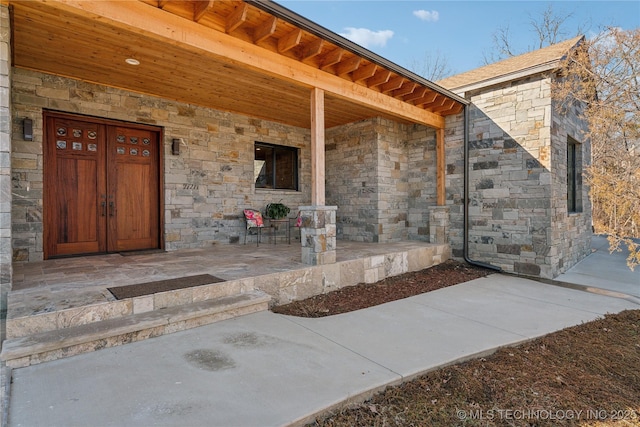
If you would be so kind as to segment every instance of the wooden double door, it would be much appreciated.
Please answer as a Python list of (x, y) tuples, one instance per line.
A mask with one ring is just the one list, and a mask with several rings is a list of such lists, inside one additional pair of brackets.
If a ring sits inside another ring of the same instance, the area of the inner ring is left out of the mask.
[(160, 247), (160, 159), (160, 130), (151, 126), (133, 125), (55, 113), (45, 113), (44, 216), (44, 250), (45, 258), (60, 256), (152, 249)]

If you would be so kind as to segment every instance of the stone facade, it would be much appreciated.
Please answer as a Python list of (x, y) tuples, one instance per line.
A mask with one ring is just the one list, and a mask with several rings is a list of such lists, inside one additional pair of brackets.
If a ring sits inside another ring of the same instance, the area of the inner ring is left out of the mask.
[[(85, 115), (161, 126), (164, 132), (164, 166), (165, 213), (164, 236), (167, 250), (205, 247), (213, 243), (235, 243), (243, 239), (244, 227), (241, 211), (246, 207), (263, 208), (268, 202), (281, 200), (294, 210), (310, 199), (310, 169), (309, 130), (292, 127), (74, 80), (16, 68), (13, 79), (13, 121), (16, 126), (24, 116), (31, 118), (34, 124), (34, 141), (24, 141), (20, 132), (13, 132), (12, 175), (13, 191), (20, 196), (20, 203), (13, 204), (13, 260), (18, 261), (37, 261), (43, 258), (42, 188), (43, 142), (42, 113), (45, 109), (68, 112), (81, 112)], [(327, 205), (338, 205), (335, 236), (348, 240), (372, 242), (395, 242), (408, 239), (429, 242), (429, 207), (435, 205), (435, 131), (424, 126), (399, 124), (390, 120), (377, 118), (327, 130)], [(299, 147), (299, 191), (255, 190), (253, 184), (253, 141)], [(172, 156), (170, 146), (173, 138), (181, 138), (184, 143), (180, 156)]]
[[(14, 261), (40, 261), (43, 257), (43, 128), (42, 114), (45, 109), (160, 126), (164, 136), (164, 239), (166, 249), (200, 248), (217, 243), (238, 243), (245, 231), (241, 210), (247, 207), (262, 209), (270, 202), (281, 200), (295, 211), (310, 201), (310, 130), (298, 128), (65, 78), (13, 68), (11, 114), (12, 136), (2, 139), (0, 154), (11, 153), (11, 190), (14, 203), (4, 204), (0, 226), (13, 225), (0, 231), (5, 246), (11, 240)], [(469, 135), (470, 160), (469, 257), (498, 266), (506, 271), (551, 278), (566, 270), (589, 252), (591, 218), (586, 186), (582, 186), (583, 212), (568, 214), (566, 198), (567, 137), (580, 141), (581, 157), (586, 161), (590, 157), (588, 141), (583, 141), (584, 124), (579, 120), (579, 110), (559, 115), (551, 102), (549, 77), (535, 76), (465, 93), (471, 102)], [(455, 257), (463, 254), (464, 115), (446, 117), (445, 140), (446, 164), (446, 209), (436, 209), (436, 130), (420, 125), (401, 124), (388, 119), (374, 118), (326, 130), (326, 198), (328, 206), (337, 206), (334, 229), (323, 231), (330, 238), (379, 243), (407, 240), (450, 243)], [(299, 191), (255, 190), (253, 182), (254, 141), (298, 147)], [(26, 116), (34, 121), (34, 141), (23, 141), (20, 123)], [(325, 261), (319, 262), (316, 252), (306, 254), (310, 263), (327, 263), (335, 257), (335, 243), (326, 247)], [(170, 146), (175, 137), (185, 142), (180, 155), (172, 156)], [(3, 166), (1, 177), (8, 177), (8, 168)]]
[[(581, 202), (580, 212), (569, 213), (567, 207), (567, 151), (568, 137), (579, 143), (579, 158), (583, 169), (590, 164), (591, 154), (591, 146), (584, 136), (587, 131), (586, 123), (580, 119), (583, 113), (579, 106), (572, 106), (571, 110), (558, 114), (554, 114), (551, 126), (551, 156), (555, 171), (551, 178), (552, 195), (551, 200), (551, 228), (549, 237), (552, 248), (558, 248), (549, 254), (554, 276), (563, 272), (570, 268), (586, 256), (591, 253), (592, 217), (592, 208), (589, 196), (589, 188), (583, 181), (581, 170), (578, 175), (578, 198)], [(552, 111), (557, 111), (557, 104), (552, 102)]]
[[(11, 208), (12, 204), (11, 183), (11, 108), (10, 101), (11, 79), (10, 25), (9, 8), (5, 5), (0, 5), (0, 318), (4, 319), (6, 311), (7, 294), (10, 289), (12, 280), (11, 239), (12, 235), (11, 224)], [(4, 321), (0, 321), (2, 328), (4, 329)], [(0, 334), (3, 335), (3, 329)]]
[[(38, 261), (43, 259), (43, 225), (42, 221), (43, 197), (43, 110), (47, 109), (160, 126), (164, 132), (164, 200), (165, 221), (164, 232), (166, 249), (201, 248), (214, 243), (236, 243), (244, 236), (245, 228), (241, 210), (248, 207), (263, 210), (268, 203), (281, 200), (295, 211), (298, 206), (308, 204), (310, 199), (310, 135), (308, 130), (158, 98), (108, 87), (15, 68), (13, 72), (12, 102), (13, 112), (12, 191), (16, 194), (13, 205), (13, 259), (17, 261)], [(299, 191), (289, 191), (254, 189), (254, 141), (299, 148)], [(24, 117), (32, 118), (34, 126), (34, 141), (23, 141), (19, 125)], [(184, 143), (178, 156), (171, 155), (171, 140), (180, 137)], [(9, 150), (10, 142), (5, 138), (2, 146)]]
[(301, 259), (303, 263), (310, 265), (317, 265), (332, 264), (336, 262), (336, 206), (304, 206), (300, 208), (301, 226), (301, 238), (302, 252)]
[(419, 125), (406, 125), (380, 118), (376, 118), (327, 130), (326, 160), (327, 204), (338, 206), (337, 219), (337, 236), (346, 240), (370, 242), (394, 242), (404, 240), (416, 240), (429, 241), (429, 207), (436, 204), (436, 181), (435, 130)]
[[(469, 258), (495, 265), (508, 272), (552, 278), (565, 271), (589, 253), (591, 218), (586, 186), (582, 186), (583, 212), (572, 214), (567, 213), (567, 135), (583, 143), (580, 147), (584, 161), (590, 158), (588, 141), (584, 141), (583, 133), (585, 124), (578, 119), (577, 110), (561, 115), (554, 108), (551, 97), (551, 77), (535, 76), (526, 79), (475, 90), (464, 95), (470, 100), (469, 151), (470, 166), (469, 175)], [(452, 243), (455, 255), (462, 256), (460, 240), (456, 238)], [(458, 218), (452, 219), (452, 229), (458, 228)]]

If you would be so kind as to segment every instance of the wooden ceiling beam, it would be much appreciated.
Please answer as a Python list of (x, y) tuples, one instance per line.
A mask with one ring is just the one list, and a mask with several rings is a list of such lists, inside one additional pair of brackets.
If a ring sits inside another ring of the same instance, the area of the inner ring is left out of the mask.
[(381, 86), (381, 92), (385, 93), (389, 93), (390, 92), (401, 88), (405, 81), (406, 81), (404, 77), (400, 76), (397, 76), (392, 79), (391, 79), (386, 83), (382, 85)]
[(423, 97), (429, 90), (428, 88), (424, 87), (418, 87), (411, 93), (406, 95), (403, 99), (406, 102), (410, 102), (418, 99)]
[(447, 115), (458, 114), (463, 110), (464, 106), (464, 105), (460, 103), (456, 103), (451, 109), (452, 110), (446, 111)]
[(444, 98), (446, 99), (442, 106), (434, 108), (431, 111), (435, 113), (438, 113), (446, 111), (451, 109), (457, 103), (453, 100)]
[(414, 105), (419, 106), (423, 106), (423, 105), (432, 103), (438, 96), (438, 92), (428, 92), (424, 97), (417, 99), (413, 102)]
[(307, 60), (319, 55), (321, 53), (325, 43), (324, 39), (318, 38), (304, 48), (302, 57), (302, 61)]
[(262, 23), (255, 27), (254, 31), (253, 40), (254, 43), (259, 43), (265, 40), (270, 37), (275, 33), (277, 25), (277, 18), (272, 16)]
[(209, 11), (213, 9), (214, 0), (207, 0), (205, 1), (201, 0), (197, 0), (193, 2), (193, 6), (194, 10), (193, 19), (195, 22), (199, 22), (205, 14)]
[(336, 48), (324, 56), (322, 59), (320, 67), (323, 70), (325, 70), (340, 62), (345, 52), (342, 48)]
[(418, 86), (416, 83), (412, 82), (405, 82), (402, 86), (402, 87), (392, 92), (392, 96), (397, 97), (401, 97), (405, 95), (411, 94), (416, 88)]
[[(140, 35), (142, 42), (145, 38), (166, 44), (214, 60), (224, 62), (300, 87), (312, 88), (316, 87), (325, 91), (327, 95), (351, 104), (368, 108), (387, 116), (422, 124), (439, 129), (444, 127), (444, 117), (332, 74), (320, 70), (315, 67), (222, 32), (216, 31), (187, 19), (182, 19), (172, 14), (139, 1), (115, 1), (51, 0), (40, 4), (41, 8), (69, 13), (86, 20), (87, 26), (103, 25)], [(294, 46), (302, 32), (298, 28), (287, 36), (288, 43), (278, 42), (285, 47)], [(399, 76), (385, 83), (387, 89), (394, 90), (399, 89), (405, 79)], [(331, 53), (322, 60), (337, 57)]]
[(378, 72), (366, 82), (367, 86), (371, 88), (379, 86), (388, 82), (391, 76), (391, 72), (383, 69)]
[(360, 67), (352, 73), (352, 79), (356, 82), (368, 79), (374, 76), (378, 69), (377, 64), (371, 63)]
[(444, 105), (448, 99), (448, 98), (442, 96), (438, 96), (435, 100), (435, 101), (427, 105), (425, 103), (424, 108), (429, 110), (429, 111), (433, 112), (433, 110)]
[(297, 28), (289, 33), (278, 40), (278, 51), (281, 53), (287, 52), (300, 44), (301, 39), (302, 35), (302, 30)]
[(353, 57), (341, 62), (337, 66), (337, 75), (343, 76), (354, 71), (358, 69), (362, 61), (362, 58), (358, 56)]
[(227, 17), (225, 25), (226, 32), (229, 33), (233, 31), (242, 25), (246, 21), (248, 9), (248, 3), (241, 2), (231, 14)]

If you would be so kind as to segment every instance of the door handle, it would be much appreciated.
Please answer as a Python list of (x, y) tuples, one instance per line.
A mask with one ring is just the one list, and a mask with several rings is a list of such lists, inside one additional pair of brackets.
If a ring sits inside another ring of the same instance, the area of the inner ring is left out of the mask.
[(102, 217), (105, 217), (106, 215), (106, 203), (104, 200), (102, 203), (101, 201), (102, 213)]
[(109, 216), (112, 217), (114, 216), (115, 207), (115, 203), (112, 201), (110, 202), (109, 203)]

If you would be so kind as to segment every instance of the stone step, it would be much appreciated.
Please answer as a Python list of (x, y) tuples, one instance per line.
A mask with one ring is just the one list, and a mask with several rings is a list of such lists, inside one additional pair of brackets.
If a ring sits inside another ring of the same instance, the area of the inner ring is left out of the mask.
[(18, 368), (133, 342), (192, 328), (243, 315), (266, 310), (271, 297), (259, 290), (245, 293), (187, 304), (174, 306), (136, 314), (89, 323), (62, 329), (36, 333), (26, 336), (8, 339), (3, 342), (0, 358), (10, 367)]
[(9, 292), (9, 309), (6, 322), (6, 338), (15, 338), (32, 335), (38, 333), (73, 327), (160, 309), (230, 296), (254, 290), (253, 283), (247, 283), (247, 279), (239, 279), (163, 292), (118, 300), (78, 306), (61, 310), (39, 313), (18, 313), (10, 308), (20, 303), (13, 301), (14, 296)]

